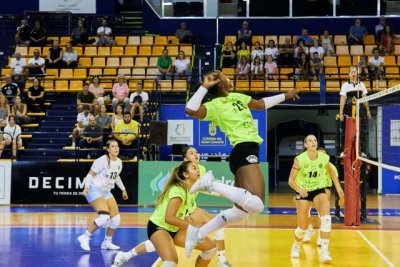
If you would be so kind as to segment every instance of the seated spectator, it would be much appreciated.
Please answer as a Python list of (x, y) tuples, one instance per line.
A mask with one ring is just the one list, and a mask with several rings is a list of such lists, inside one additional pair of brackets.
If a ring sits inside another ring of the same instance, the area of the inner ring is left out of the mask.
[(8, 102), (11, 103), (13, 103), (15, 95), (16, 96), (21, 94), (20, 90), (17, 84), (12, 82), (12, 76), (10, 75), (5, 75), (5, 85), (4, 83), (1, 89), (1, 93), (6, 97)]
[(241, 80), (245, 79), (249, 79), (249, 75), (250, 73), (251, 67), (246, 56), (242, 56), (236, 70), (236, 74), (237, 74), (236, 78)]
[(54, 40), (53, 45), (49, 50), (46, 61), (46, 68), (62, 68), (63, 64), (63, 51), (59, 46), (59, 42)]
[[(96, 124), (100, 126), (105, 132), (111, 132), (112, 117), (107, 114), (106, 106), (103, 104), (104, 105), (100, 105), (100, 112), (96, 117)], [(122, 108), (121, 110), (121, 115), (122, 113)]]
[(123, 116), (123, 120), (117, 123), (115, 129), (115, 131), (113, 135), (119, 144), (120, 149), (134, 149), (138, 139), (139, 135), (139, 126), (137, 122), (131, 119), (131, 115), (130, 112), (124, 112)]
[(184, 51), (180, 51), (178, 57), (173, 64), (175, 68), (175, 79), (185, 79), (188, 81), (189, 81), (192, 73), (190, 70), (190, 61), (187, 59), (186, 58)]
[(22, 125), (22, 124), (26, 124), (30, 122), (30, 119), (28, 115), (27, 114), (27, 105), (24, 103), (22, 103), (21, 97), (17, 95), (14, 99), (14, 104), (12, 108), (11, 109), (11, 116), (12, 114), (15, 118), (16, 123)]
[(319, 56), (318, 52), (316, 51), (312, 53), (312, 57), (310, 61), (310, 66), (311, 74), (313, 75), (313, 79), (316, 81), (320, 80), (319, 79), (320, 74), (323, 72), (323, 61)]
[(378, 23), (375, 27), (375, 39), (376, 43), (380, 43), (381, 41), (381, 35), (384, 30), (386, 23), (386, 18), (383, 16), (381, 16), (379, 20), (379, 25)]
[(252, 45), (252, 31), (248, 28), (249, 26), (249, 22), (247, 21), (243, 21), (242, 26), (242, 28), (238, 30), (237, 34), (237, 38), (236, 45), (237, 46), (241, 45), (243, 42), (247, 45), (250, 46)]
[(27, 75), (26, 62), (26, 61), (24, 57), (23, 59), (20, 52), (15, 52), (14, 57), (11, 61), (11, 74), (15, 81), (16, 80), (23, 81), (25, 78), (26, 73)]
[(260, 57), (256, 55), (251, 65), (251, 72), (253, 75), (253, 79), (263, 79), (264, 74), (263, 65), (263, 64)]
[(104, 88), (100, 82), (100, 78), (97, 76), (93, 76), (92, 78), (92, 82), (89, 87), (89, 92), (93, 93), (97, 102), (98, 105), (100, 106), (105, 104), (105, 102), (109, 102), (109, 96), (104, 96), (105, 93)]
[(90, 115), (90, 107), (87, 105), (83, 105), (83, 112), (79, 113), (77, 116), (77, 127), (73, 129), (72, 134), (72, 145), (74, 148), (76, 144), (75, 142), (78, 137), (83, 133), (85, 127), (89, 125), (89, 120), (92, 115), (91, 113)]
[(278, 67), (276, 63), (273, 59), (272, 55), (268, 55), (266, 58), (266, 62), (264, 67), (265, 71), (265, 78), (268, 80), (275, 80), (277, 79), (278, 71)]
[(0, 127), (2, 127), (6, 125), (8, 120), (8, 116), (12, 113), (10, 111), (10, 107), (8, 104), (7, 98), (2, 94), (0, 94)]
[(249, 50), (245, 42), (242, 42), (240, 48), (237, 52), (237, 57), (239, 61), (242, 57), (247, 57), (245, 58), (250, 59), (251, 55)]
[(313, 55), (315, 51), (316, 52), (318, 53), (318, 57), (321, 59), (323, 59), (324, 55), (324, 50), (322, 46), (320, 46), (319, 41), (317, 38), (315, 38), (313, 44), (313, 46), (309, 48), (309, 54), (312, 55)]
[(178, 38), (180, 43), (193, 43), (194, 39), (194, 37), (191, 31), (187, 29), (187, 25), (186, 22), (181, 22), (180, 27), (176, 32), (175, 34)]
[(85, 44), (93, 44), (96, 40), (94, 39), (90, 39), (89, 41), (88, 37), (89, 37), (86, 29), (84, 25), (84, 20), (82, 19), (78, 19), (77, 23), (77, 27), (73, 28), (71, 35), (71, 41), (70, 41), (72, 45)]
[(381, 43), (380, 43), (384, 51), (384, 54), (387, 55), (394, 55), (395, 50), (396, 36), (391, 25), (385, 25), (383, 32), (382, 30), (380, 41), (381, 39)]
[(368, 33), (367, 29), (363, 26), (361, 24), (361, 20), (357, 18), (354, 25), (350, 27), (349, 32), (348, 43), (349, 45), (353, 45), (357, 44), (359, 45), (363, 45), (364, 41), (364, 37), (369, 34)]
[(124, 76), (120, 75), (119, 77), (118, 75), (118, 82), (113, 85), (112, 91), (113, 97), (112, 102), (113, 110), (115, 113), (116, 108), (118, 104), (123, 104), (125, 112), (129, 112), (130, 110), (129, 93), (129, 89)]
[(294, 57), (295, 59), (300, 57), (301, 55), (302, 54), (306, 54), (308, 57), (309, 52), (309, 48), (306, 46), (305, 45), (304, 40), (299, 40), (298, 42), (297, 40), (297, 45), (295, 49), (294, 50)]
[(15, 43), (18, 47), (18, 45), (29, 46), (30, 42), (30, 33), (32, 29), (31, 26), (28, 25), (28, 21), (26, 19), (22, 19), (21, 21), (21, 25), (17, 27), (17, 32), (15, 36)]
[(285, 43), (281, 45), (280, 44), (278, 59), (278, 64), (281, 66), (293, 66), (294, 60), (294, 49), (292, 44), (291, 43), (291, 39), (290, 37), (286, 37), (285, 39)]
[(102, 26), (97, 29), (97, 34), (98, 38), (94, 44), (95, 45), (111, 45), (111, 46), (115, 44), (115, 41), (110, 39), (110, 37), (112, 34), (112, 30), (107, 25), (107, 21), (106, 19), (102, 19)]
[(171, 80), (172, 78), (172, 60), (170, 56), (168, 54), (168, 50), (166, 49), (164, 49), (161, 57), (158, 58), (157, 62), (158, 72), (157, 76), (157, 80)]
[(40, 76), (45, 74), (45, 67), (44, 69), (45, 63), (45, 59), (41, 57), (40, 58), (40, 53), (38, 49), (35, 49), (34, 52), (34, 57), (30, 59), (29, 59), (27, 67), (29, 70), (29, 76)]
[(78, 112), (82, 112), (84, 104), (90, 107), (93, 113), (95, 111), (95, 107), (96, 103), (95, 95), (91, 92), (89, 90), (89, 84), (87, 83), (85, 83), (81, 92), (78, 93), (77, 98), (77, 108)]
[(89, 118), (89, 125), (85, 126), (83, 131), (81, 135), (80, 136), (80, 147), (83, 148), (93, 148), (102, 149), (103, 147), (103, 128), (100, 126), (96, 124), (96, 120), (95, 117), (91, 116)]
[(46, 45), (47, 43), (47, 33), (45, 29), (42, 26), (40, 21), (35, 21), (34, 26), (30, 33), (30, 46), (34, 46), (41, 47)]
[(268, 45), (269, 46), (265, 49), (264, 56), (266, 60), (268, 56), (271, 55), (274, 61), (277, 60), (279, 53), (278, 49), (276, 48), (274, 40), (269, 40)]
[(4, 149), (6, 146), (6, 140), (5, 140), (3, 132), (0, 129), (0, 159), (2, 154), (3, 153)]
[(228, 42), (224, 48), (223, 47), (222, 56), (222, 68), (232, 68), (236, 67), (237, 61), (236, 55), (236, 51), (234, 50), (232, 42)]
[(330, 38), (329, 32), (328, 30), (324, 30), (323, 36), (321, 38), (321, 43), (324, 50), (324, 54), (329, 56), (333, 56), (334, 54), (333, 42), (331, 36)]
[(43, 87), (40, 84), (38, 79), (34, 79), (33, 81), (33, 85), (28, 89), (27, 96), (27, 100), (28, 110), (31, 111), (38, 111), (35, 107), (35, 103), (39, 105), (39, 111), (40, 111), (44, 111), (45, 109), (44, 103), (45, 103), (44, 97), (45, 91)]
[(302, 35), (297, 36), (296, 39), (296, 43), (297, 43), (301, 40), (305, 41), (304, 42), (304, 45), (308, 47), (313, 45), (313, 41), (312, 37), (309, 36), (308, 30), (307, 28), (303, 28), (302, 31)]
[(254, 61), (254, 60), (258, 55), (259, 59), (260, 57), (261, 63), (262, 64), (264, 57), (264, 53), (262, 48), (260, 42), (255, 42), (254, 47), (254, 48), (251, 53), (251, 60)]
[(308, 80), (309, 74), (309, 67), (310, 65), (308, 57), (306, 53), (302, 53), (299, 58), (298, 57), (295, 61), (295, 74), (296, 80)]
[(145, 109), (147, 106), (149, 99), (148, 93), (143, 91), (142, 84), (138, 83), (136, 87), (136, 92), (132, 93), (130, 96), (130, 102), (132, 106), (131, 111), (132, 118), (136, 118), (135, 117), (136, 112), (138, 109), (140, 117), (140, 122), (143, 123)]
[(363, 55), (361, 55), (359, 59), (359, 61), (357, 65), (358, 70), (360, 79), (363, 80), (367, 79), (369, 71), (368, 70), (368, 65), (367, 56)]
[(384, 71), (383, 65), (384, 61), (384, 59), (383, 57), (379, 55), (379, 50), (378, 48), (374, 48), (372, 52), (373, 56), (371, 57), (369, 61), (370, 71), (370, 75), (371, 79), (378, 80), (382, 80), (383, 75)]
[(115, 132), (115, 127), (119, 122), (123, 120), (123, 106), (119, 104), (120, 105), (117, 105), (116, 109), (113, 115), (112, 116), (112, 124), (111, 122), (112, 131)]
[(21, 135), (22, 131), (20, 126), (16, 123), (15, 117), (12, 114), (8, 119), (8, 123), (3, 132), (4, 132), (3, 136), (6, 142), (5, 143), (6, 146), (12, 146), (12, 151), (13, 157), (17, 157), (17, 149), (20, 149), (22, 146), (22, 140)]
[(63, 53), (63, 57), (62, 59), (63, 63), (63, 67), (70, 68), (76, 68), (78, 64), (78, 57), (77, 53), (73, 48), (71, 43), (67, 41), (65, 50)]

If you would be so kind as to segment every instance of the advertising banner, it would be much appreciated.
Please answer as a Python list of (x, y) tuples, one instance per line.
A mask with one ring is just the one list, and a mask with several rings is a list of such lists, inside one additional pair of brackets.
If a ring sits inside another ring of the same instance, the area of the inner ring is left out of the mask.
[[(170, 176), (171, 170), (181, 162), (163, 161), (158, 162), (139, 162), (139, 183), (138, 204), (153, 204), (155, 200), (163, 189), (165, 183)], [(225, 184), (234, 185), (234, 178), (229, 168), (229, 163), (225, 162), (200, 162), (207, 170), (212, 170), (216, 179)], [(201, 193), (197, 198), (197, 204), (205, 206), (231, 206), (232, 202), (222, 197), (213, 196)], [(268, 204), (268, 163), (261, 163), (262, 170), (265, 178), (265, 190), (266, 194), (265, 203)]]
[[(13, 172), (11, 202), (13, 204), (87, 204), (86, 198), (81, 195), (84, 186), (83, 181), (91, 167), (92, 162), (53, 162), (33, 161), (25, 162), (14, 162), (12, 168)], [(120, 176), (127, 190), (129, 198), (127, 201), (122, 200), (121, 192), (117, 186), (111, 191), (118, 203), (125, 204), (137, 204), (137, 179), (138, 167), (137, 163), (131, 162), (128, 163), (123, 163), (123, 169)]]
[(167, 143), (168, 145), (177, 144), (182, 144), (193, 145), (193, 120), (168, 120), (168, 130)]
[(39, 11), (65, 11), (73, 13), (77, 13), (94, 14), (96, 13), (96, 0), (39, 0)]
[(5, 205), (10, 204), (11, 183), (11, 161), (0, 161), (0, 204)]

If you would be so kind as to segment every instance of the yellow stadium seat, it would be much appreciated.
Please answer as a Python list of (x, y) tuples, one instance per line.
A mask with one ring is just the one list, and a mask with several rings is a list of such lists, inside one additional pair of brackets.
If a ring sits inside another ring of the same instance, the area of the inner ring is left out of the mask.
[(134, 65), (133, 57), (122, 57), (121, 60), (121, 67), (133, 67)]
[(347, 44), (347, 36), (345, 35), (336, 35), (334, 36), (334, 40), (333, 40), (335, 45), (343, 45)]
[(59, 37), (57, 36), (48, 36), (47, 39), (49, 41), (55, 42), (54, 41), (60, 42)]
[(187, 81), (185, 80), (174, 80), (173, 85), (173, 92), (186, 92), (188, 87), (187, 86)]
[[(166, 48), (163, 46), (153, 46), (152, 53), (153, 56), (161, 56), (163, 52), (163, 50)], [(171, 56), (169, 53), (169, 47), (168, 50), (168, 54)]]
[(295, 86), (300, 90), (300, 94), (302, 92), (308, 92), (310, 89), (310, 85), (309, 81), (296, 81), (296, 85)]
[(348, 56), (349, 54), (349, 49), (347, 45), (337, 45), (336, 48), (336, 55), (341, 56)]
[(270, 92), (279, 92), (279, 82), (274, 80), (266, 80), (265, 83), (265, 91)]
[(365, 55), (369, 56), (372, 55), (372, 50), (378, 46), (375, 45), (365, 45)]
[(67, 42), (70, 42), (70, 36), (61, 36), (60, 39), (60, 44), (61, 46), (65, 46)]
[(235, 69), (233, 68), (222, 68), (222, 73), (228, 78), (232, 80), (234, 79)]
[(339, 78), (339, 74), (338, 69), (337, 67), (326, 67), (324, 70), (326, 79), (337, 79)]
[(141, 45), (139, 48), (139, 50), (138, 54), (141, 56), (150, 56), (152, 53), (152, 46), (145, 45)]
[(97, 47), (93, 46), (86, 46), (85, 49), (84, 55), (87, 56), (97, 56)]
[[(387, 79), (400, 79), (399, 70), (399, 68), (397, 67), (386, 67), (385, 70), (385, 74), (386, 72), (385, 77)], [(391, 87), (390, 85), (389, 87)]]
[(12, 73), (12, 69), (8, 68), (2, 68), (1, 73), (2, 76), (8, 75)]
[(252, 38), (252, 44), (256, 44), (254, 43), (258, 42), (262, 45), (264, 45), (264, 36), (260, 35), (253, 35)]
[(169, 56), (173, 57), (177, 57), (179, 53), (179, 49), (178, 49), (179, 47), (175, 45), (170, 46), (172, 45), (169, 46), (167, 47)]
[(119, 67), (120, 65), (120, 61), (119, 57), (108, 57), (107, 60), (107, 67)]
[(15, 52), (19, 52), (22, 56), (27, 56), (28, 54), (28, 47), (24, 46), (17, 46), (15, 50)]
[(158, 68), (147, 68), (146, 73), (146, 79), (156, 79), (157, 77), (158, 72)]
[(124, 54), (124, 47), (117, 47), (115, 46), (111, 48), (111, 55), (114, 56), (123, 56)]
[(364, 44), (364, 45), (368, 45), (375, 44), (375, 35), (369, 35), (365, 36), (363, 40)]
[(144, 68), (133, 68), (131, 73), (132, 75), (132, 79), (144, 79), (145, 77), (146, 69)]
[(176, 45), (179, 44), (179, 40), (177, 36), (173, 35), (174, 36), (167, 36), (167, 38), (168, 44), (172, 45)]
[(68, 91), (69, 89), (68, 80), (56, 80), (55, 83), (55, 90), (58, 91)]
[(81, 46), (77, 47), (73, 47), (73, 50), (75, 50), (78, 56), (84, 55), (83, 54), (83, 47), (79, 47)]
[(313, 92), (320, 92), (320, 81), (311, 81), (310, 84), (310, 91)]
[(147, 67), (148, 65), (148, 58), (146, 57), (136, 57), (135, 60), (135, 66), (138, 67)]
[(351, 60), (351, 56), (338, 56), (338, 66), (341, 67), (347, 67), (352, 65)]
[(73, 69), (61, 69), (60, 72), (60, 78), (64, 79), (68, 79), (73, 78)]
[(377, 80), (379, 81), (374, 80), (373, 82), (372, 80), (372, 86), (371, 90), (374, 92), (380, 91), (384, 90), (388, 88), (387, 85), (387, 81), (385, 80)]
[(115, 68), (105, 68), (103, 71), (103, 75), (106, 76), (110, 76), (110, 78), (114, 78), (117, 74), (117, 72)]
[[(29, 47), (28, 54), (29, 56), (33, 56), (34, 51), (37, 50), (38, 50), (41, 55), (42, 51), (42, 48), (40, 47)], [(47, 49), (46, 47), (45, 49)]]
[(115, 36), (114, 40), (115, 40), (117, 45), (120, 46), (126, 45), (127, 43), (127, 37), (125, 36)]
[(110, 47), (105, 47), (99, 46), (101, 47), (98, 47), (97, 55), (102, 56), (106, 56), (110, 55)]
[(158, 57), (151, 57), (149, 58), (149, 62), (148, 66), (151, 67), (156, 67), (157, 65)]
[(118, 71), (118, 75), (122, 75), (126, 77), (130, 77), (131, 75), (131, 69), (129, 68), (119, 68)]
[(329, 92), (339, 92), (341, 87), (340, 82), (339, 80), (327, 80), (326, 83), (326, 91)]
[(53, 90), (54, 88), (54, 81), (52, 80), (43, 80), (41, 83), (41, 84), (45, 89), (50, 90), (50, 89)]
[(144, 91), (150, 91), (156, 88), (156, 84), (154, 79), (150, 80), (145, 80), (144, 79), (143, 86)]
[(400, 84), (400, 80), (389, 80), (388, 83), (388, 87), (390, 88), (396, 86)]
[(337, 65), (337, 61), (336, 56), (325, 56), (323, 60), (324, 64), (324, 66), (329, 67), (336, 67)]
[(160, 89), (163, 92), (171, 92), (172, 90), (172, 85), (171, 80), (161, 80), (159, 81)]
[(278, 36), (276, 35), (266, 35), (265, 38), (265, 46), (268, 46), (268, 42), (271, 40), (273, 40), (276, 46), (278, 43)]
[(92, 66), (95, 67), (105, 67), (106, 64), (105, 57), (96, 57), (94, 58), (93, 59)]
[(350, 67), (340, 67), (339, 71), (339, 75), (340, 79), (348, 79), (349, 77)]
[(144, 45), (153, 45), (154, 41), (154, 40), (153, 36), (142, 36), (141, 39), (141, 43), (139, 44)]
[(140, 45), (140, 36), (129, 36), (128, 39), (128, 45), (138, 45), (136, 46)]
[(192, 56), (192, 52), (193, 50), (191, 45), (181, 45), (179, 49), (185, 53), (186, 57), (190, 57)]
[(225, 46), (228, 42), (232, 42), (234, 46), (235, 44), (237, 39), (236, 35), (225, 35), (224, 40), (224, 42)]
[(400, 54), (400, 45), (395, 45), (395, 53), (394, 51), (395, 55), (399, 56)]
[(285, 92), (291, 89), (295, 88), (294, 83), (294, 81), (292, 80), (282, 80), (280, 83), (280, 91)]
[(70, 91), (79, 92), (77, 91), (82, 91), (83, 85), (83, 81), (79, 80), (72, 80), (71, 82), (70, 80), (69, 89)]
[(74, 69), (73, 77), (77, 79), (83, 79), (87, 77), (87, 69)]
[(46, 78), (49, 79), (55, 79), (59, 77), (59, 70), (57, 69), (46, 69)]
[(250, 91), (253, 92), (264, 92), (265, 90), (264, 80), (252, 80), (250, 86)]
[(280, 73), (280, 79), (289, 79), (292, 75), (293, 77), (294, 70), (293, 72), (293, 68), (288, 68), (282, 67), (279, 69)]
[(89, 71), (89, 76), (101, 76), (103, 74), (103, 70), (100, 68), (90, 68)]
[(136, 56), (137, 54), (137, 47), (135, 46), (126, 46), (125, 49), (125, 55), (128, 56)]
[(396, 57), (394, 56), (384, 56), (384, 61), (383, 66), (394, 66), (398, 65), (396, 63)]
[(359, 56), (364, 54), (364, 50), (362, 45), (351, 45), (350, 48), (350, 55), (355, 56)]
[(249, 80), (236, 80), (235, 87), (235, 91), (238, 92), (248, 92), (250, 89), (250, 84)]
[(167, 36), (155, 36), (154, 43), (156, 45), (167, 45), (168, 43)]
[(79, 57), (79, 65), (82, 67), (88, 67), (92, 66), (92, 58), (90, 57)]
[(280, 35), (278, 40), (279, 44), (280, 45), (285, 44), (285, 39), (287, 38), (291, 39), (291, 36), (289, 35)]

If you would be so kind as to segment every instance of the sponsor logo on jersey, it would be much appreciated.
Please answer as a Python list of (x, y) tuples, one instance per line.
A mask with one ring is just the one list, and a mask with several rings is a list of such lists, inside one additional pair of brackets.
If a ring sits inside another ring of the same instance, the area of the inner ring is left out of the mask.
[(254, 155), (250, 155), (245, 159), (250, 163), (257, 163), (258, 161), (258, 157)]

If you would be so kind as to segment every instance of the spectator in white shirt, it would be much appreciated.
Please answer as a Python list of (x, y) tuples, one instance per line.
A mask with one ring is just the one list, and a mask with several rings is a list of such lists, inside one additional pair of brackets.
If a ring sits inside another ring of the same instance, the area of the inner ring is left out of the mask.
[(267, 61), (268, 54), (269, 56), (270, 54), (275, 62), (277, 58), (279, 54), (279, 52), (277, 48), (276, 48), (274, 40), (270, 39), (268, 43), (268, 47), (265, 50), (264, 56)]
[(88, 105), (83, 105), (83, 112), (79, 113), (77, 116), (77, 127), (73, 129), (72, 134), (72, 146), (75, 146), (76, 137), (77, 138), (83, 133), (85, 126), (88, 126), (89, 124), (89, 120), (92, 115), (91, 113), (90, 115), (90, 106)]
[(77, 53), (72, 47), (72, 44), (69, 42), (66, 43), (66, 48), (63, 54), (63, 61), (64, 67), (70, 68), (74, 68), (77, 67), (78, 62), (78, 58)]
[(369, 61), (370, 69), (370, 75), (373, 79), (377, 80), (379, 79), (381, 81), (384, 70), (383, 66), (384, 60), (384, 58), (383, 57), (379, 55), (379, 50), (378, 48), (374, 48), (372, 52), (373, 56), (374, 57), (371, 57)]
[(112, 34), (112, 30), (107, 25), (107, 21), (106, 19), (102, 19), (102, 26), (97, 29), (97, 32), (98, 38), (94, 44), (95, 45), (114, 45), (115, 43), (115, 41), (110, 39), (110, 37)]
[(11, 62), (11, 66), (10, 66), (12, 70), (11, 74), (12, 74), (14, 80), (22, 80), (24, 75), (26, 74), (26, 62), (25, 58), (22, 58), (20, 52), (15, 52), (14, 57)]
[(190, 61), (187, 59), (186, 58), (185, 53), (182, 51), (180, 51), (178, 57), (173, 64), (175, 68), (175, 79), (182, 79), (182, 77), (189, 81), (191, 74), (192, 74), (190, 70)]
[(136, 92), (132, 93), (130, 96), (130, 102), (132, 106), (131, 111), (131, 115), (133, 119), (138, 109), (140, 117), (140, 122), (143, 123), (144, 116), (144, 112), (147, 106), (149, 98), (148, 93), (143, 91), (142, 84), (138, 83), (136, 87)]
[(4, 138), (6, 142), (6, 146), (12, 145), (12, 149), (13, 157), (17, 157), (16, 150), (22, 147), (22, 143), (21, 134), (22, 133), (21, 128), (18, 124), (16, 124), (15, 116), (11, 115), (8, 119), (8, 123), (6, 127), (4, 129)]
[(34, 57), (29, 60), (28, 63), (27, 67), (29, 70), (29, 75), (31, 76), (35, 76), (44, 75), (45, 73), (44, 67), (45, 65), (45, 59), (40, 57), (40, 53), (38, 49), (35, 49), (34, 52)]
[(251, 60), (254, 61), (257, 56), (261, 59), (261, 63), (263, 62), (264, 54), (263, 49), (261, 47), (260, 42), (255, 42), (254, 44), (254, 48), (251, 53)]
[(256, 56), (251, 64), (251, 72), (253, 75), (253, 79), (257, 80), (258, 79), (263, 79), (264, 75), (264, 73), (263, 62), (262, 62), (260, 57), (258, 56)]
[(324, 50), (322, 46), (320, 46), (319, 41), (316, 37), (314, 40), (313, 38), (313, 45), (309, 50), (309, 54), (312, 55), (315, 53), (313, 52), (317, 52), (320, 59), (323, 59), (324, 55)]

